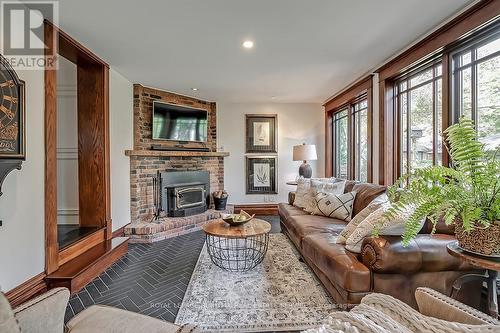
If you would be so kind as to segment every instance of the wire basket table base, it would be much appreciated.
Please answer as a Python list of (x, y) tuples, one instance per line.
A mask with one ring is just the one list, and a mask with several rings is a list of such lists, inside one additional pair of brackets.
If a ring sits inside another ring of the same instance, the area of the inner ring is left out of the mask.
[(244, 272), (252, 269), (262, 262), (267, 252), (269, 241), (269, 233), (259, 235), (246, 237), (247, 238), (228, 238), (210, 235), (206, 234), (206, 240), (207, 250), (213, 263), (219, 267), (228, 271), (237, 272)]

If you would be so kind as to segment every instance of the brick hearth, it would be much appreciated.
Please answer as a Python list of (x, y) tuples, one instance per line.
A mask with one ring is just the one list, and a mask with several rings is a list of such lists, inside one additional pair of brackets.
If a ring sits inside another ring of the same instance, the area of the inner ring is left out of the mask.
[[(153, 213), (153, 177), (159, 171), (185, 171), (208, 170), (210, 174), (210, 191), (224, 190), (224, 154), (194, 154), (199, 156), (175, 156), (164, 156), (163, 152), (155, 153), (151, 151), (151, 144), (158, 144), (165, 148), (169, 147), (184, 148), (207, 148), (211, 152), (216, 152), (217, 131), (216, 126), (216, 103), (208, 102), (155, 89), (136, 84), (134, 88), (134, 152), (141, 151), (148, 152), (144, 154), (132, 154), (127, 150), (127, 154), (130, 158), (131, 202), (131, 225), (126, 228), (127, 235), (132, 236), (132, 240), (148, 242), (166, 238), (172, 235), (176, 235), (199, 228), (201, 220), (207, 221), (206, 215), (214, 216), (219, 214), (209, 210), (205, 215), (199, 217), (174, 219), (166, 218), (161, 224), (149, 223), (152, 219)], [(169, 141), (152, 141), (152, 107), (153, 99), (173, 104), (185, 105), (207, 110), (209, 122), (208, 139), (206, 143), (185, 143)]]

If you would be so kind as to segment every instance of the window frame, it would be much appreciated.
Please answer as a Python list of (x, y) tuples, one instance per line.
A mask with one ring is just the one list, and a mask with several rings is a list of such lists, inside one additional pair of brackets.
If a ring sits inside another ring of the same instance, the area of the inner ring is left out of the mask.
[[(394, 113), (394, 148), (395, 162), (394, 166), (396, 179), (404, 173), (411, 171), (411, 151), (410, 147), (411, 135), (411, 121), (410, 106), (411, 100), (410, 95), (412, 91), (420, 88), (432, 83), (432, 140), (433, 144), (432, 151), (432, 164), (435, 165), (438, 163), (437, 155), (438, 149), (437, 143), (439, 134), (438, 117), (441, 117), (441, 132), (443, 129), (444, 114), (443, 100), (442, 96), (441, 114), (438, 116), (438, 106), (436, 96), (438, 92), (438, 86), (437, 81), (441, 79), (441, 93), (443, 93), (443, 75), (444, 77), (443, 66), (444, 66), (442, 57), (438, 57), (414, 67), (403, 74), (394, 78), (391, 83), (392, 103), (392, 109)], [(406, 138), (407, 154), (406, 158), (407, 162), (407, 169), (403, 171), (403, 137), (402, 110), (400, 109), (401, 95), (405, 94), (407, 102), (406, 107), (406, 123), (407, 129)], [(432, 69), (432, 77), (419, 83), (414, 86), (410, 86), (410, 81), (420, 74)], [(446, 162), (444, 145), (441, 148), (442, 156), (440, 161), (443, 166)], [(406, 82), (406, 89), (400, 91), (400, 85)], [(437, 68), (441, 65), (441, 74), (437, 74)], [(440, 144), (443, 145), (443, 139)]]
[[(327, 158), (327, 170), (329, 165), (331, 172), (327, 172), (327, 176), (339, 177), (337, 172), (339, 167), (337, 156), (337, 143), (338, 135), (336, 125), (339, 121), (347, 118), (347, 174), (346, 179), (354, 180), (357, 176), (357, 171), (360, 164), (357, 157), (356, 142), (356, 132), (355, 128), (358, 123), (356, 119), (356, 114), (366, 110), (367, 114), (367, 182), (372, 182), (372, 132), (371, 83), (370, 88), (363, 90), (355, 96), (351, 98), (346, 102), (327, 112), (328, 121), (327, 136), (331, 139), (330, 144), (327, 144), (327, 157), (329, 151), (331, 158)], [(364, 101), (366, 101), (367, 106), (355, 111), (355, 106)], [(342, 112), (346, 112), (346, 116), (336, 117)]]

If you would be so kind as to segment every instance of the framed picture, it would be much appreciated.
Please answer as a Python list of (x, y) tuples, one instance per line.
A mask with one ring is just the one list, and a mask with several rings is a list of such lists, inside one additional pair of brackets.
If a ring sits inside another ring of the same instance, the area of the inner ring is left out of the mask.
[(24, 81), (20, 80), (17, 75), (3, 57), (0, 57), (0, 159), (21, 160), (25, 159), (25, 103), (25, 86)]
[(277, 153), (277, 115), (275, 114), (271, 115), (261, 114), (246, 114), (246, 153)]
[(246, 194), (278, 194), (277, 183), (277, 156), (246, 156)]

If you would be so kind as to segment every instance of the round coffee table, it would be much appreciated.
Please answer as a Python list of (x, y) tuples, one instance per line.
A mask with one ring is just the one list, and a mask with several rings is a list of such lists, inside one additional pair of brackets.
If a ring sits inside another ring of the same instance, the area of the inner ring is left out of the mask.
[(231, 226), (221, 219), (214, 220), (204, 225), (203, 229), (206, 235), (206, 239), (207, 249), (211, 259), (214, 264), (228, 271), (241, 272), (247, 271), (252, 269), (262, 262), (268, 249), (269, 237), (271, 226), (268, 222), (255, 218), (250, 221), (240, 226)]
[(487, 270), (487, 274), (467, 274), (460, 277), (455, 281), (453, 285), (452, 298), (455, 298), (464, 283), (474, 280), (481, 280), (487, 284), (488, 292), (488, 308), (489, 314), (495, 318), (498, 318), (497, 287), (496, 283), (498, 276), (498, 271), (500, 271), (500, 258), (491, 258), (472, 254), (465, 251), (460, 248), (457, 241), (447, 244), (447, 250), (449, 254), (462, 260), (474, 266)]

